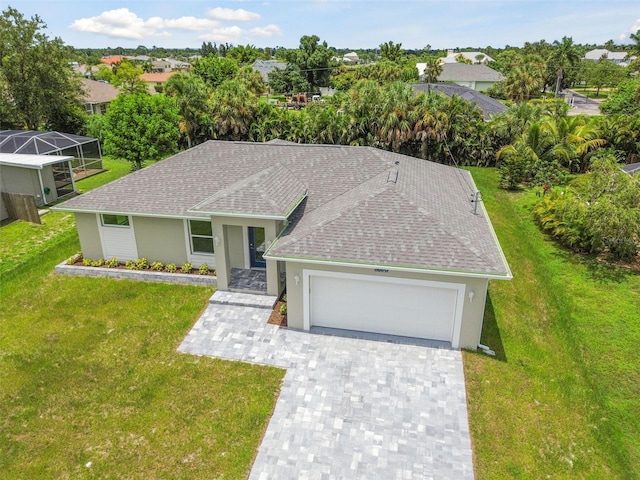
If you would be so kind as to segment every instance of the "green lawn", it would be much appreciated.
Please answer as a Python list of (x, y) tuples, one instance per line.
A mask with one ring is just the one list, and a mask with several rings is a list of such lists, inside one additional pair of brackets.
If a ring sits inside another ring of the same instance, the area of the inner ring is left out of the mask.
[(538, 230), (532, 220), (530, 208), (535, 199), (531, 192), (510, 193), (497, 189), (497, 171), (490, 169), (471, 169), (514, 274), (513, 282), (491, 282), (482, 341), (497, 351), (496, 359), (477, 353), (464, 352), (471, 429), (477, 479), (601, 478), (640, 479), (640, 352), (640, 274), (605, 266), (590, 258), (576, 256), (560, 248)]
[(3, 259), (8, 251), (13, 268), (2, 271), (0, 298), (0, 475), (1, 479), (99, 478), (204, 478), (233, 479), (246, 477), (276, 400), (284, 372), (280, 369), (178, 354), (176, 349), (200, 314), (212, 292), (212, 288), (181, 286), (92, 278), (58, 276), (51, 273), (54, 266), (80, 249), (72, 221), (62, 213), (49, 213), (46, 224), (38, 227), (16, 221), (0, 229), (0, 250)]

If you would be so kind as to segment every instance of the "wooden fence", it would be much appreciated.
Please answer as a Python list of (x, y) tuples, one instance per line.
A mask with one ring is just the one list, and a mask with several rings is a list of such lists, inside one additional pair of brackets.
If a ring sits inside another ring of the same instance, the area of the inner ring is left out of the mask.
[(38, 209), (35, 202), (35, 197), (32, 195), (28, 195), (13, 193), (2, 192), (2, 198), (10, 218), (13, 219), (20, 219), (33, 223), (42, 224), (38, 213)]

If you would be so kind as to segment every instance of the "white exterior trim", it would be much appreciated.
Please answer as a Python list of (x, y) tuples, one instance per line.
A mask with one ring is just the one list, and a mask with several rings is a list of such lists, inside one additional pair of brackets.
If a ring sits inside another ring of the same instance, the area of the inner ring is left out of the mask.
[[(129, 222), (129, 226), (109, 225), (105, 226), (102, 221), (101, 214), (97, 214), (98, 229), (100, 237), (102, 253), (105, 259), (115, 257), (119, 260), (134, 260), (139, 259), (133, 218), (128, 216)], [(116, 238), (118, 242), (123, 242), (130, 251), (121, 254), (117, 251), (107, 251), (107, 247), (112, 249)]]
[(206, 263), (210, 269), (215, 269), (216, 267), (215, 251), (218, 246), (214, 244), (214, 254), (193, 253), (192, 250), (190, 229), (189, 224), (189, 220), (201, 221), (205, 221), (208, 219), (210, 223), (212, 218), (208, 217), (207, 219), (197, 218), (183, 218), (183, 222), (185, 241), (186, 252), (188, 261), (196, 267)]
[(418, 280), (394, 277), (385, 277), (372, 275), (314, 270), (303, 269), (303, 328), (308, 331), (311, 327), (310, 312), (310, 276), (318, 276), (362, 280), (385, 283), (413, 285), (449, 289), (456, 291), (456, 301), (452, 337), (452, 348), (459, 348), (466, 284), (461, 283), (437, 282), (426, 280)]
[(242, 228), (243, 245), (244, 261), (244, 268), (247, 270), (251, 269), (250, 256), (249, 239), (248, 230), (248, 226), (244, 225)]

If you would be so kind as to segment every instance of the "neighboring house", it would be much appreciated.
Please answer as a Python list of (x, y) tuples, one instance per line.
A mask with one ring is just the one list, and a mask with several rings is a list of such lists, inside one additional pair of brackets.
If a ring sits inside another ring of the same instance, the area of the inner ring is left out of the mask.
[(179, 72), (170, 71), (172, 72), (152, 73), (144, 73), (140, 75), (140, 79), (146, 83), (149, 91), (152, 94), (156, 94), (162, 92), (164, 88), (165, 83), (174, 75)]
[[(474, 90), (482, 92), (488, 89), (496, 83), (504, 80), (504, 76), (500, 73), (484, 65), (471, 65), (460, 63), (446, 63), (442, 65), (442, 72), (438, 77), (438, 82), (449, 82), (468, 87)], [(423, 74), (420, 78), (423, 79)]]
[(110, 56), (105, 56), (100, 58), (100, 62), (104, 64), (111, 65), (121, 62), (126, 57), (122, 55), (108, 55)]
[(83, 98), (85, 103), (85, 109), (88, 114), (92, 115), (96, 114), (100, 115), (105, 113), (110, 102), (114, 100), (119, 95), (119, 90), (112, 85), (103, 81), (99, 81), (83, 78), (82, 81), (82, 87), (85, 94)]
[[(38, 207), (53, 203), (62, 198), (75, 193), (75, 185), (72, 172), (72, 166), (73, 156), (61, 156), (18, 154), (12, 154), (0, 153), (0, 193), (13, 193), (33, 196)], [(0, 221), (10, 217), (4, 200), (0, 194)]]
[(274, 69), (278, 69), (285, 70), (287, 66), (287, 63), (274, 60), (262, 60), (258, 59), (252, 64), (252, 68), (258, 72), (259, 72), (264, 82), (268, 84), (268, 76)]
[(56, 210), (74, 212), (83, 254), (86, 258), (116, 258), (121, 261), (144, 257), (151, 261), (203, 264), (216, 268), (218, 290), (229, 290), (248, 269), (264, 269), (267, 295), (280, 295), (286, 286), (288, 327), (307, 330), (315, 326), (424, 338), (450, 343), (453, 348), (476, 348), (480, 338), (489, 279), (511, 279), (511, 274), (483, 204), (470, 202), (476, 189), (469, 171), (368, 147), (293, 144), (281, 141), (262, 143), (209, 141), (56, 206)]
[(441, 64), (448, 64), (459, 63), (459, 57), (462, 57), (473, 64), (480, 64), (485, 65), (490, 62), (495, 60), (493, 58), (487, 55), (482, 52), (477, 51), (469, 52), (455, 52), (452, 50), (448, 50), (446, 57), (439, 58)]
[(154, 60), (151, 62), (152, 72), (157, 73), (161, 73), (182, 71), (186, 71), (191, 68), (191, 64), (174, 59), (170, 58), (164, 59)]
[(69, 156), (73, 157), (72, 167), (76, 180), (102, 171), (102, 156), (98, 139), (88, 137), (51, 131), (0, 130), (0, 153), (12, 154)]
[(98, 66), (90, 66), (86, 64), (79, 64), (76, 62), (72, 62), (71, 65), (74, 72), (81, 76), (85, 78), (92, 78), (94, 74), (98, 72), (99, 69)]
[(595, 49), (586, 53), (584, 57), (585, 59), (594, 61), (598, 61), (602, 59), (606, 59), (612, 61), (612, 62), (624, 67), (628, 66), (630, 62), (636, 58), (635, 56), (628, 58), (628, 52), (613, 52), (606, 49)]
[(361, 60), (356, 52), (351, 52), (346, 54), (342, 57), (342, 61), (346, 63), (360, 63)]
[(483, 112), (484, 119), (489, 120), (491, 116), (508, 110), (508, 107), (501, 102), (476, 91), (468, 87), (454, 84), (447, 84), (443, 83), (433, 84), (421, 83), (423, 84), (413, 84), (412, 86), (415, 92), (425, 92), (430, 90), (440, 92), (450, 97), (457, 95), (466, 100), (479, 106)]
[(640, 163), (631, 163), (633, 164), (628, 164), (623, 167), (622, 170), (630, 175), (633, 175), (640, 174)]

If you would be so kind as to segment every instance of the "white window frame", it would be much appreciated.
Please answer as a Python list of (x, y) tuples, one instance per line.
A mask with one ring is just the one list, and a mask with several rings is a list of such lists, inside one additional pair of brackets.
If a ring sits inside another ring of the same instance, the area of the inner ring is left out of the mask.
[(185, 239), (185, 243), (188, 261), (198, 268), (201, 264), (206, 263), (209, 268), (216, 268), (215, 253), (217, 247), (215, 244), (215, 235), (213, 232), (213, 224), (212, 227), (212, 240), (214, 244), (214, 253), (212, 254), (196, 252), (193, 252), (193, 247), (191, 233), (190, 221), (207, 221), (211, 222), (211, 220), (206, 218), (187, 218), (183, 220)]
[[(106, 214), (100, 214), (100, 218), (101, 226), (111, 228), (109, 227), (124, 228), (131, 228), (131, 217), (128, 215)], [(127, 225), (105, 223), (104, 219), (104, 215), (108, 215), (118, 217), (126, 217), (127, 219)]]

